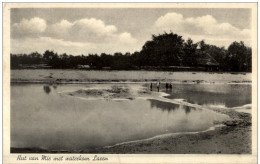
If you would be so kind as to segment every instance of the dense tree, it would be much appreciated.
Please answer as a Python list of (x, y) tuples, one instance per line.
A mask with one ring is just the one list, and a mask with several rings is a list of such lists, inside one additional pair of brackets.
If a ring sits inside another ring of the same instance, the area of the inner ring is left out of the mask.
[(194, 44), (192, 40), (189, 38), (184, 44), (183, 49), (185, 57), (184, 55), (183, 60), (183, 65), (188, 66), (195, 66), (197, 65), (197, 61), (193, 59), (197, 58), (196, 57), (196, 53), (198, 44), (196, 43)]
[(11, 68), (18, 68), (22, 65), (31, 65), (40, 64), (44, 62), (42, 56), (42, 55), (37, 52), (34, 52), (28, 55), (24, 54), (11, 54)]
[(164, 66), (179, 65), (182, 63), (181, 58), (182, 54), (183, 56), (183, 50), (182, 52), (183, 47), (183, 43), (184, 41), (181, 36), (178, 35), (173, 33), (166, 33), (156, 36), (157, 35), (152, 35), (152, 40), (146, 42), (141, 51), (141, 60), (143, 60), (142, 64), (144, 65), (153, 66)]
[(196, 54), (196, 52), (198, 44), (196, 43), (194, 44), (192, 40), (189, 38), (184, 44), (183, 50), (184, 50), (185, 55), (192, 55)]
[(75, 56), (64, 53), (59, 55), (53, 51), (47, 50), (42, 55), (37, 52), (34, 52), (30, 54), (11, 54), (11, 69), (21, 68), (25, 68), (29, 65), (45, 65), (49, 68), (67, 69), (82, 68), (80, 65), (88, 65), (92, 69), (103, 69), (126, 70), (141, 69), (143, 65), (153, 69), (162, 69), (168, 66), (182, 66), (195, 68), (196, 67), (201, 67), (203, 62), (212, 63), (210, 62), (211, 58), (220, 64), (218, 66), (221, 71), (252, 71), (252, 52), (251, 48), (246, 46), (243, 42), (233, 42), (227, 49), (208, 44), (203, 40), (195, 44), (190, 38), (185, 41), (178, 35), (171, 32), (157, 35), (152, 35), (152, 39), (146, 42), (143, 46), (141, 52), (128, 53), (122, 54), (121, 52), (117, 52), (112, 55), (104, 53), (99, 54), (90, 54), (87, 56), (81, 55)]
[(232, 70), (237, 71), (250, 71), (251, 69), (251, 63), (252, 55), (251, 48), (246, 47), (244, 44), (244, 42), (240, 41), (242, 42), (233, 42), (228, 48), (228, 53), (229, 65), (233, 66), (232, 67)]

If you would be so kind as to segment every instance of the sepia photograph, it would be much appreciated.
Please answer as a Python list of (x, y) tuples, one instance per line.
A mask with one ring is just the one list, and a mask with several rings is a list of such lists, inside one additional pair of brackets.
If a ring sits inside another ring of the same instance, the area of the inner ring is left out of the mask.
[[(234, 155), (250, 157), (252, 163), (256, 163), (257, 129), (257, 46), (257, 27), (256, 17), (257, 3), (217, 4), (144, 4), (59, 4), (14, 4), (4, 4), (4, 38), (9, 45), (4, 46), (4, 80), (4, 94), (6, 109), (4, 109), (4, 127), (5, 155), (9, 154), (16, 162), (32, 162), (28, 156), (35, 154), (39, 161), (46, 159), (40, 154), (61, 155), (65, 162), (85, 160), (87, 154), (95, 155), (94, 159), (101, 161), (109, 161), (109, 154), (126, 154), (132, 157), (138, 154), (156, 155), (216, 155)], [(51, 156), (49, 160), (56, 160)], [(71, 154), (75, 156), (65, 157)]]

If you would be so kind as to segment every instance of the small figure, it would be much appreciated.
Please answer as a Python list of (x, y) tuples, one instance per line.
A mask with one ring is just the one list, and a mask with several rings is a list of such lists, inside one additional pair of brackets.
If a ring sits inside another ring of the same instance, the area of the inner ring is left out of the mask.
[(166, 83), (166, 91), (168, 88), (168, 83)]
[(157, 83), (157, 89), (159, 93), (160, 84), (160, 81), (158, 82)]
[(152, 82), (150, 85), (150, 89), (152, 92)]
[(172, 84), (170, 82), (169, 87), (171, 91), (172, 89)]

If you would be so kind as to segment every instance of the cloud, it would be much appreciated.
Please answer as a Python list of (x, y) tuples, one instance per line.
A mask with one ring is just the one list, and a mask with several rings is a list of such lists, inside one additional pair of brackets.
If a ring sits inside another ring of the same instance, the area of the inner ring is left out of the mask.
[(86, 19), (81, 19), (74, 22), (72, 27), (70, 28), (68, 32), (71, 37), (72, 35), (71, 39), (77, 41), (91, 41), (93, 42), (106, 41), (110, 38), (112, 38), (115, 34), (116, 36), (117, 28), (113, 25), (104, 25), (106, 24), (102, 21), (97, 19), (91, 18), (90, 19), (84, 18)]
[(88, 32), (86, 33), (91, 32), (101, 36), (108, 35), (116, 32), (117, 30), (117, 28), (113, 25), (104, 25), (106, 24), (102, 21), (94, 18), (89, 18), (91, 19), (84, 18), (86, 19), (81, 19), (77, 21), (75, 21), (73, 26), (74, 30), (79, 30), (83, 32), (83, 33)]
[(203, 39), (213, 44), (220, 46), (225, 46), (229, 45), (232, 41), (238, 41), (242, 40), (249, 44), (251, 39), (250, 33), (250, 29), (240, 29), (228, 23), (221, 23), (216, 20), (213, 16), (209, 15), (198, 17), (194, 17), (184, 18), (182, 14), (176, 13), (168, 13), (163, 16), (159, 17), (156, 21), (152, 29), (153, 33), (159, 33), (172, 31), (173, 32), (183, 36), (185, 38), (189, 37), (196, 41), (200, 41), (196, 39)]
[(112, 24), (107, 24), (102, 20), (94, 18), (87, 18), (71, 21), (63, 19), (48, 25), (44, 19), (36, 17), (28, 19), (23, 19), (19, 22), (15, 23), (11, 25), (11, 53), (29, 53), (34, 51), (43, 52), (48, 49), (56, 51), (59, 53), (66, 53), (75, 55), (80, 54), (99, 53), (130, 52), (139, 51), (145, 42), (150, 39), (151, 35), (149, 34), (156, 34), (171, 31), (180, 35), (185, 39), (191, 38), (195, 42), (203, 40), (207, 43), (219, 46), (227, 46), (234, 41), (243, 41), (250, 46), (251, 40), (251, 29), (240, 29), (226, 22), (223, 23), (218, 21), (217, 19), (210, 15), (206, 15), (198, 17), (191, 17), (185, 18), (182, 14), (171, 12), (160, 17), (155, 21), (153, 25), (141, 30), (142, 30), (142, 34), (135, 39), (129, 31), (120, 32), (123, 30)]
[(119, 38), (115, 38), (119, 40), (116, 42), (127, 43), (135, 43), (136, 41), (137, 40), (133, 38), (130, 33), (126, 32), (122, 33), (117, 37)]
[(68, 31), (73, 25), (73, 24), (66, 20), (61, 20), (61, 21), (51, 25), (50, 24), (46, 30), (46, 33), (51, 36), (58, 37), (56, 38), (61, 38), (67, 35), (68, 35)]
[(117, 27), (113, 25), (107, 25), (101, 20), (93, 18), (85, 18), (83, 19), (77, 20), (73, 22), (70, 22), (66, 20), (61, 20), (60, 22), (53, 24), (48, 27), (46, 31), (46, 35), (50, 37), (62, 39), (69, 41), (82, 42), (102, 43), (107, 42), (116, 42), (120, 40), (126, 43), (132, 43), (136, 41), (129, 32), (118, 33)]
[(112, 54), (116, 52), (123, 52), (121, 53), (130, 52), (134, 52), (138, 46), (136, 43), (128, 44), (119, 41), (117, 42), (99, 43), (81, 42), (67, 41), (62, 39), (58, 39), (49, 37), (36, 37), (32, 38), (28, 37), (26, 38), (15, 38), (11, 39), (12, 46), (11, 47), (11, 52), (15, 54), (36, 52), (34, 51), (36, 51), (40, 53), (44, 53), (47, 50), (53, 50), (58, 53), (60, 54), (65, 53), (75, 55), (79, 55), (84, 54), (86, 55), (91, 53), (94, 54), (99, 54), (103, 53), (103, 52)]
[(37, 17), (35, 17), (28, 20), (29, 19), (23, 19), (18, 23), (13, 24), (12, 29), (12, 37), (22, 37), (33, 36), (37, 36), (45, 31), (47, 25), (45, 20)]
[(24, 19), (19, 23), (13, 24), (12, 29), (13, 33), (15, 34), (11, 41), (12, 45), (11, 49), (12, 53), (29, 53), (35, 51), (42, 53), (48, 49), (56, 51), (59, 53), (67, 53), (75, 55), (78, 54), (100, 53), (105, 52), (105, 53), (124, 52), (132, 52), (141, 47), (136, 39), (132, 37), (131, 33), (127, 32), (119, 33), (117, 27), (113, 25), (108, 25), (101, 20), (93, 18), (86, 18), (77, 20), (73, 22), (64, 19), (59, 21), (52, 24), (46, 25), (46, 21), (40, 18), (33, 18), (29, 20)]

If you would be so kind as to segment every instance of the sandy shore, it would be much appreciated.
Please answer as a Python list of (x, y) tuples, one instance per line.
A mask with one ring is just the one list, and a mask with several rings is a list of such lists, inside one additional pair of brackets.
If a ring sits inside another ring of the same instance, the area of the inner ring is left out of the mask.
[(219, 127), (214, 130), (210, 130), (210, 131), (192, 134), (185, 134), (175, 135), (163, 137), (158, 137), (150, 140), (146, 140), (109, 147), (93, 149), (82, 151), (82, 153), (136, 153), (145, 154), (149, 153), (154, 154), (159, 153), (159, 154), (163, 153), (184, 154), (251, 154), (251, 115), (244, 113), (239, 113), (231, 110), (225, 113), (235, 120), (230, 121), (224, 122), (225, 126)]
[(41, 69), (24, 69), (22, 70), (11, 70), (11, 82), (17, 82), (32, 83), (30, 82), (39, 83), (120, 83), (118, 82), (124, 83), (147, 82), (155, 82), (159, 80), (162, 82), (183, 83), (251, 83), (252, 75), (251, 73), (237, 73), (205, 72), (173, 72), (139, 71), (95, 71), (73, 70)]
[[(251, 137), (252, 133), (251, 128), (251, 114), (249, 113), (238, 112), (232, 109), (225, 109), (211, 108), (211, 110), (228, 115), (232, 120), (217, 124), (222, 124), (225, 126), (218, 127), (214, 130), (192, 134), (174, 134), (133, 142), (98, 148), (94, 148), (78, 151), (56, 150), (46, 150), (38, 148), (11, 148), (11, 153), (97, 153), (112, 154), (110, 153), (125, 154), (137, 153), (144, 154), (159, 154), (163, 153), (168, 154), (245, 154), (251, 154), (252, 141)], [(55, 70), (34, 72), (38, 70), (30, 70), (26, 72), (28, 70), (12, 70), (11, 82), (15, 82), (19, 83), (26, 82), (33, 82), (48, 83), (52, 82), (59, 83), (63, 83), (100, 82), (122, 82), (122, 79), (125, 75), (121, 72), (118, 78), (113, 78), (113, 75), (107, 79), (107, 75), (103, 76), (96, 72), (98, 79), (91, 77), (94, 75), (89, 75), (86, 73), (91, 73), (87, 71), (75, 72), (69, 72), (70, 76), (62, 70)], [(206, 73), (207, 76), (203, 73), (179, 72), (171, 73), (172, 77), (168, 76), (167, 81), (185, 83), (193, 82), (196, 83), (204, 82), (215, 83), (251, 83), (251, 74), (212, 74)], [(153, 75), (145, 75), (141, 76), (139, 71), (140, 81), (149, 81), (158, 80), (151, 78)], [(170, 73), (168, 72), (163, 72), (158, 75), (162, 81), (166, 81), (165, 75)], [(130, 76), (123, 82), (135, 82), (136, 76)], [(81, 91), (77, 94), (87, 93), (92, 92), (102, 94), (94, 90), (89, 91)], [(113, 97), (118, 97), (118, 95), (114, 93)], [(180, 77), (176, 79), (173, 78), (179, 75)], [(105, 72), (99, 72), (102, 74)]]

